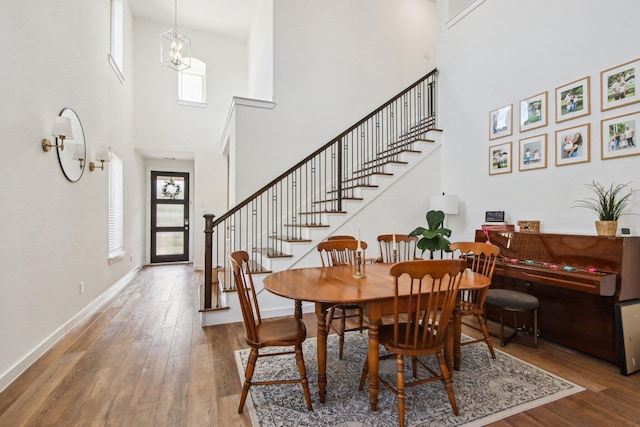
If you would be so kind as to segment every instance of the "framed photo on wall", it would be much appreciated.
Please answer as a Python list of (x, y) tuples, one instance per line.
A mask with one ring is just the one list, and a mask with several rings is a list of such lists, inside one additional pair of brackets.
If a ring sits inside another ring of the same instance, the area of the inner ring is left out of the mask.
[(640, 96), (636, 89), (636, 85), (637, 75), (640, 70), (640, 58), (636, 59), (601, 72), (601, 110), (603, 111), (622, 106), (640, 102)]
[(490, 112), (490, 122), (489, 139), (491, 140), (511, 135), (512, 133), (512, 104)]
[(585, 116), (590, 114), (590, 76), (583, 78), (567, 84), (556, 89), (556, 123), (580, 117)]
[(512, 142), (507, 142), (505, 143), (499, 144), (489, 147), (489, 175), (493, 175), (507, 173), (512, 173)]
[(545, 126), (547, 125), (547, 92), (545, 92), (535, 95), (527, 99), (520, 101), (520, 132), (524, 132), (533, 129)]
[(586, 124), (556, 131), (556, 150), (556, 166), (561, 166), (579, 163), (590, 162), (590, 123)]
[(522, 171), (545, 168), (547, 167), (547, 134), (542, 134), (531, 137), (522, 139), (521, 138), (519, 146), (519, 170)]
[(640, 148), (638, 147), (637, 132), (640, 121), (640, 111), (634, 113), (601, 120), (601, 157), (603, 160), (612, 158), (636, 155), (640, 154)]

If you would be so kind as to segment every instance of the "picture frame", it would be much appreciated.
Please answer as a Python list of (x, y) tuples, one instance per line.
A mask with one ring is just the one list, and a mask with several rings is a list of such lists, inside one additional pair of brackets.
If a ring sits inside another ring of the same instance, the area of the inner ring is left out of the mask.
[(629, 114), (622, 115), (601, 120), (601, 159), (603, 160), (640, 154), (640, 147), (638, 143), (637, 131), (640, 124), (640, 111)]
[(492, 140), (511, 135), (512, 133), (512, 108), (513, 104), (494, 110), (490, 112), (489, 139)]
[(563, 129), (556, 131), (555, 138), (556, 145), (555, 152), (555, 162), (556, 166), (562, 166), (580, 163), (585, 163), (590, 161), (590, 124), (586, 123), (581, 125)]
[(640, 58), (619, 65), (600, 72), (601, 98), (601, 112), (622, 106), (640, 102), (640, 95), (636, 89), (636, 82), (637, 76), (640, 71)]
[(547, 124), (547, 114), (548, 110), (547, 103), (548, 92), (546, 91), (541, 93), (520, 101), (520, 132), (524, 132), (533, 129), (546, 126)]
[(519, 170), (523, 171), (546, 168), (547, 166), (547, 133), (525, 138), (519, 140)]
[(494, 175), (508, 173), (512, 173), (512, 142), (508, 142), (504, 143), (498, 144), (489, 147), (489, 175)]
[(580, 117), (586, 116), (590, 114), (590, 77), (588, 76), (556, 88), (556, 122), (558, 123)]

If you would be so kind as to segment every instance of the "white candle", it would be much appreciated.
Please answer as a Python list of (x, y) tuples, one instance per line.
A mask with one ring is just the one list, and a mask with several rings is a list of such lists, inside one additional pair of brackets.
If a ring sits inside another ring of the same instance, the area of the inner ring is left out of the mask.
[(395, 250), (397, 249), (397, 245), (395, 231), (395, 225), (396, 224), (392, 223), (392, 229), (393, 237), (392, 235), (393, 241), (393, 250)]
[(362, 251), (361, 244), (361, 238), (360, 223), (358, 223), (357, 230), (357, 251)]

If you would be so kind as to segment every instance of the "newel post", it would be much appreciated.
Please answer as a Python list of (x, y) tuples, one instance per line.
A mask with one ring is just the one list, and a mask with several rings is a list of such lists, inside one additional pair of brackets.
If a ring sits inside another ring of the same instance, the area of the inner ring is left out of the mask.
[(204, 309), (212, 309), (212, 257), (213, 253), (212, 248), (213, 222), (214, 214), (204, 214), (205, 222), (205, 254), (204, 267), (205, 271), (204, 276)]

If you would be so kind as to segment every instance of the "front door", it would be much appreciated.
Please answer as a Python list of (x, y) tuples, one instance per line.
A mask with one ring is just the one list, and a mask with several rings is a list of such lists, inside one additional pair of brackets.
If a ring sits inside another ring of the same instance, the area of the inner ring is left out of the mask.
[(151, 263), (189, 261), (189, 173), (151, 171)]

